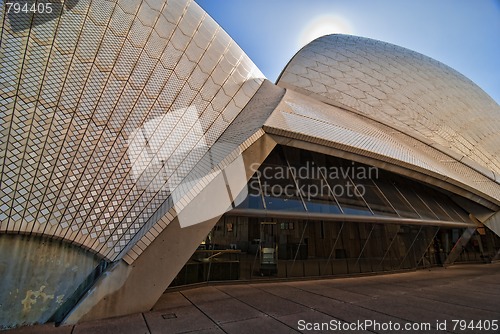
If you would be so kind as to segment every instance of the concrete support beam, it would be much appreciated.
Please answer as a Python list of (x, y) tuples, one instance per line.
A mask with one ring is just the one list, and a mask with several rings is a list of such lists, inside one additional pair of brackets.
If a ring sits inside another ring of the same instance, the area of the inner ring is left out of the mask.
[[(131, 265), (122, 260), (118, 262), (102, 275), (95, 284), (69, 314), (63, 322), (65, 324), (74, 324), (78, 322), (106, 318), (147, 311), (151, 309), (197, 248), (216, 223), (227, 208), (223, 208), (217, 216), (198, 224), (182, 228), (177, 218), (171, 222)], [(202, 210), (208, 204), (212, 206), (219, 205), (214, 198), (227, 191), (227, 179), (234, 171), (231, 163), (216, 177), (182, 211), (195, 212)], [(276, 145), (276, 142), (264, 134), (246, 149), (242, 154), (244, 162), (246, 177), (241, 180), (240, 188), (245, 187), (248, 181), (255, 171), (255, 164), (260, 165)], [(233, 183), (231, 191), (234, 195), (236, 191)]]
[(443, 264), (444, 267), (447, 267), (453, 264), (457, 259), (460, 255), (463, 249), (468, 243), (476, 230), (476, 227), (470, 227), (466, 229), (465, 230), (452, 249), (445, 260)]
[(165, 229), (131, 266), (122, 259), (103, 275), (98, 280), (92, 289), (90, 289), (84, 298), (72, 311), (64, 321), (64, 324), (74, 324), (78, 322), (124, 315), (150, 310), (173, 279), (217, 221), (219, 216), (206, 222), (185, 228), (181, 228), (177, 219), (171, 222)]
[(500, 236), (500, 211), (498, 211), (492, 215), (487, 219), (483, 221), (484, 226), (485, 225), (498, 236)]

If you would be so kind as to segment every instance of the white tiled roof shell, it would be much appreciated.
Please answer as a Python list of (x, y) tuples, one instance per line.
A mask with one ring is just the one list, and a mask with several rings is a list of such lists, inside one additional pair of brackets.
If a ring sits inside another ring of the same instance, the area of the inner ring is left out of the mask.
[[(444, 181), (448, 190), (458, 193), (482, 204), (486, 204), (484, 200), (495, 205), (500, 205), (500, 185), (486, 176), (457, 160), (427, 144), (416, 139), (405, 133), (358, 114), (346, 110), (342, 108), (326, 104), (296, 92), (288, 90), (281, 102), (263, 126), (267, 133), (291, 140), (301, 142), (299, 146), (309, 143), (335, 149), (353, 154), (362, 161), (370, 160), (370, 163), (385, 169), (387, 164), (399, 166), (402, 174), (413, 177), (431, 176), (431, 182), (438, 180)], [(465, 192), (459, 190), (454, 187), (463, 188)]]
[[(178, 117), (178, 122), (155, 128), (149, 125), (148, 136), (154, 137), (156, 147), (173, 144), (176, 159), (190, 161), (189, 166), (194, 166), (204, 153), (223, 133), (259, 88), (263, 80), (263, 75), (229, 36), (193, 0), (131, 1), (79, 0), (74, 8), (65, 8), (63, 15), (45, 23), (32, 26), (15, 32), (4, 12), (6, 6), (0, 6), (1, 23), (0, 76), (0, 232), (41, 234), (69, 240), (113, 260), (119, 257), (138, 233), (143, 234), (161, 205), (167, 201), (168, 193), (137, 185), (137, 177), (132, 175), (135, 157), (141, 155), (130, 144), (136, 136), (146, 132), (146, 124), (154, 124), (167, 115)], [(205, 146), (201, 147), (193, 139), (193, 130), (180, 113), (194, 107), (199, 115), (197, 132), (202, 127)], [(141, 180), (162, 181), (164, 170), (145, 168)], [(179, 168), (174, 173), (185, 175), (190, 171)], [(175, 167), (171, 160), (168, 167)]]
[(470, 80), (451, 68), (433, 59), (413, 51), (394, 45), (366, 38), (344, 35), (328, 35), (315, 40), (299, 51), (285, 68), (278, 82), (279, 86), (294, 90), (329, 104), (342, 107), (405, 133), (437, 149), (470, 166), (489, 178), (499, 183), (500, 177), (500, 106)]

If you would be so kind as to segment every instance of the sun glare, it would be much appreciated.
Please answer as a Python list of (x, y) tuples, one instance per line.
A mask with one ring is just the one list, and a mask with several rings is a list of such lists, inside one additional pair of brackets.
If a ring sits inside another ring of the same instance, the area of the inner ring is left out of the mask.
[(352, 34), (353, 32), (352, 28), (349, 22), (345, 19), (339, 16), (335, 15), (322, 15), (311, 20), (309, 24), (305, 27), (300, 35), (299, 42), (299, 47), (303, 46), (315, 39), (322, 36), (330, 34), (338, 33), (343, 34)]

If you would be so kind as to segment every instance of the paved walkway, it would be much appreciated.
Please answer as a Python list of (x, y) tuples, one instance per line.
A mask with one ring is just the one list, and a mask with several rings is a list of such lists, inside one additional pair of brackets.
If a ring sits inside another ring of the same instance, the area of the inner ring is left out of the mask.
[[(408, 324), (422, 329), (406, 331), (410, 333), (500, 333), (500, 329), (494, 330), (495, 323), (500, 322), (500, 263), (490, 264), (457, 265), (447, 269), (441, 268), (404, 273), (362, 277), (306, 281), (206, 286), (182, 291), (165, 293), (150, 312), (71, 326), (54, 327), (50, 325), (28, 327), (6, 332), (10, 334), (31, 333), (187, 333), (295, 333), (299, 332), (316, 333), (322, 332), (353, 333), (401, 333)], [(350, 330), (332, 330), (336, 327), (350, 326)], [(460, 330), (462, 325), (467, 325), (466, 330)], [(469, 328), (473, 319), (474, 329)], [(423, 329), (428, 323), (431, 329)], [(464, 319), (468, 322), (453, 322)]]

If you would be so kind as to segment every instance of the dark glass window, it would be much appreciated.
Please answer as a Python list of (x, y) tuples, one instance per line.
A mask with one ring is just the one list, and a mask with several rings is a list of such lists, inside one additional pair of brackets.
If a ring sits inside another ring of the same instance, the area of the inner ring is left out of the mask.
[(373, 181), (368, 179), (366, 180), (360, 180), (356, 181), (357, 188), (362, 192), (363, 197), (375, 215), (376, 214), (383, 216), (398, 216), (398, 214), (385, 197), (383, 193), (379, 190)]
[(451, 200), (443, 194), (430, 188), (424, 186), (420, 184), (416, 183), (415, 187), (418, 195), (421, 200), (426, 203), (426, 204), (433, 212), (433, 213), (437, 215), (439, 220), (447, 221), (451, 221), (455, 220), (442, 208), (449, 205)]
[(330, 193), (329, 186), (326, 181), (322, 180), (314, 179), (306, 183), (305, 181), (299, 179), (299, 186), (302, 188), (307, 189), (307, 192), (303, 196), (304, 201), (309, 212), (323, 213), (340, 214), (341, 212), (333, 197)]
[(399, 215), (404, 218), (420, 218), (419, 216), (412, 207), (396, 188), (393, 184), (388, 181), (390, 180), (374, 180), (374, 181), (378, 187), (396, 210)]
[(397, 189), (402, 195), (417, 212), (422, 219), (435, 220), (439, 218), (430, 209), (420, 198), (414, 191), (418, 191), (413, 183), (396, 182), (394, 185)]
[(262, 209), (264, 209), (264, 206), (262, 198), (262, 192), (260, 187), (260, 183), (257, 175), (254, 175), (248, 183), (248, 194), (237, 207), (238, 208)]
[(340, 158), (290, 147), (284, 147), (278, 145), (268, 157), (248, 184), (248, 195), (237, 208), (246, 208), (287, 211), (297, 211), (338, 215), (356, 215), (393, 217), (460, 222), (470, 222), (468, 215), (444, 193), (415, 180), (359, 163)]
[(316, 163), (312, 157), (311, 152), (307, 151), (285, 148), (285, 156), (291, 168), (291, 173), (297, 182), (299, 188), (303, 199), (309, 212), (337, 214), (342, 213), (331, 192), (330, 186), (323, 176), (325, 172), (324, 167)]
[(260, 183), (266, 207), (268, 210), (305, 211), (304, 205), (301, 198), (300, 190), (295, 182), (293, 173), (289, 168), (282, 148), (278, 147), (262, 165), (259, 170)]
[(332, 191), (340, 206), (345, 214), (360, 215), (372, 215), (372, 214), (356, 187), (351, 180), (351, 176), (355, 175), (360, 166), (349, 161), (333, 157), (326, 157), (326, 168), (327, 170), (326, 179)]

